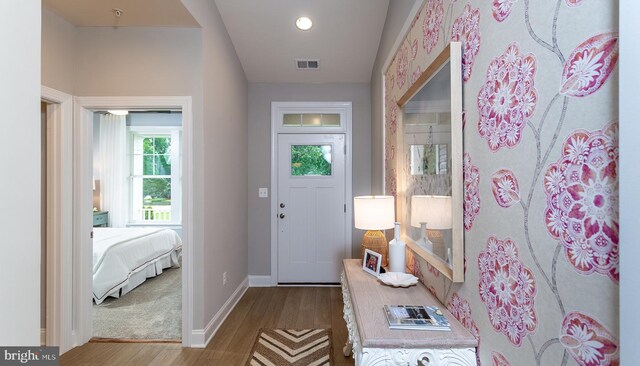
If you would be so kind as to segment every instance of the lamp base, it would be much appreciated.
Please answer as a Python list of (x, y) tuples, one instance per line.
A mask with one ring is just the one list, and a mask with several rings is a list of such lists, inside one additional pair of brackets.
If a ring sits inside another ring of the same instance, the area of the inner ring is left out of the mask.
[(361, 246), (361, 261), (364, 257), (365, 249), (371, 250), (382, 255), (382, 259), (381, 266), (386, 268), (388, 264), (388, 245), (386, 237), (382, 231), (378, 230), (369, 230), (364, 234)]

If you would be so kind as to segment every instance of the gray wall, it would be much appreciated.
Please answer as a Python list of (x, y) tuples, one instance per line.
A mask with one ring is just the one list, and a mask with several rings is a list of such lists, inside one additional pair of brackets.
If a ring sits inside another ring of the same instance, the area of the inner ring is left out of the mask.
[[(202, 117), (200, 129), (195, 131), (195, 143), (199, 148), (194, 168), (200, 175), (196, 175), (196, 194), (194, 199), (200, 206), (196, 212), (196, 223), (199, 229), (197, 240), (201, 243), (202, 252), (195, 251), (194, 256), (202, 262), (196, 267), (203, 273), (196, 273), (195, 284), (197, 290), (202, 289), (203, 298), (198, 304), (198, 299), (194, 299), (196, 307), (203, 306), (201, 318), (196, 312), (195, 324), (205, 326), (217, 313), (239, 285), (247, 276), (247, 233), (245, 229), (247, 220), (247, 109), (247, 83), (245, 75), (214, 1), (206, 0), (183, 0), (184, 4), (202, 27), (202, 73), (197, 73), (202, 91), (201, 113)], [(222, 285), (222, 272), (228, 272), (226, 287)]]
[[(353, 165), (353, 196), (371, 194), (371, 158), (370, 154), (371, 128), (371, 97), (369, 84), (297, 84), (251, 83), (249, 87), (248, 174), (248, 207), (249, 271), (249, 275), (270, 275), (271, 246), (270, 241), (270, 198), (258, 198), (258, 187), (269, 187), (269, 193), (273, 195), (273, 187), (270, 187), (271, 155), (271, 101), (351, 101), (353, 109), (352, 123)], [(353, 229), (353, 256), (358, 257), (362, 234), (360, 230)]]
[(383, 194), (384, 170), (384, 148), (383, 133), (384, 129), (383, 122), (383, 111), (382, 107), (384, 102), (383, 87), (383, 76), (384, 72), (383, 68), (388, 56), (396, 50), (392, 49), (412, 9), (418, 0), (391, 0), (389, 4), (385, 23), (371, 77), (371, 100), (372, 110), (371, 119), (372, 123), (371, 132), (371, 185), (373, 194)]
[(198, 74), (193, 71), (198, 69), (202, 55), (201, 48), (201, 29), (150, 28), (78, 27), (76, 31), (75, 53), (76, 57), (73, 78), (73, 94), (79, 96), (135, 96), (158, 95), (193, 95), (199, 91), (197, 86)]
[(76, 63), (75, 54), (76, 29), (73, 25), (46, 9), (42, 8), (42, 44), (41, 48), (42, 58), (42, 73), (41, 84), (69, 94), (73, 94), (74, 71), (74, 67)]
[(0, 305), (0, 346), (38, 346), (40, 342), (40, 254), (41, 242), (39, 221), (41, 206), (41, 187), (40, 176), (41, 152), (39, 148), (41, 127), (40, 110), (40, 36), (41, 20), (40, 1), (9, 0), (2, 3), (8, 13), (0, 24), (0, 46), (4, 57), (0, 57), (0, 98), (2, 105), (0, 156), (4, 157), (0, 182), (0, 201), (2, 205), (0, 212), (0, 231), (2, 235), (0, 263), (0, 292), (4, 295)]

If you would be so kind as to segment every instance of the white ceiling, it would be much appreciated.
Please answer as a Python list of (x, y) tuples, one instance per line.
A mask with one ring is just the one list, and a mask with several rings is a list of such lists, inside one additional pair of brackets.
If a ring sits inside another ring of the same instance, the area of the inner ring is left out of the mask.
[[(249, 82), (316, 83), (340, 82), (369, 83), (386, 16), (389, 0), (215, 0)], [(76, 26), (122, 26), (199, 27), (198, 23), (179, 0), (42, 0), (42, 5)], [(320, 59), (320, 70), (296, 70), (295, 59)], [(313, 27), (308, 31), (298, 31), (294, 21), (301, 16), (307, 16), (313, 20)], [(121, 8), (124, 13), (118, 19), (114, 15), (112, 8)]]
[[(42, 5), (76, 26), (120, 26), (124, 27), (131, 26), (184, 27), (199, 27), (198, 23), (179, 0), (57, 0), (42, 0)], [(123, 13), (117, 20), (114, 15), (113, 8), (123, 9)]]
[[(327, 83), (332, 82), (352, 82), (369, 83), (386, 16), (389, 0), (215, 0), (249, 82)], [(296, 70), (295, 58), (320, 59), (320, 70)], [(295, 26), (295, 20), (301, 16), (308, 16), (313, 22), (313, 27), (308, 31), (299, 31)]]

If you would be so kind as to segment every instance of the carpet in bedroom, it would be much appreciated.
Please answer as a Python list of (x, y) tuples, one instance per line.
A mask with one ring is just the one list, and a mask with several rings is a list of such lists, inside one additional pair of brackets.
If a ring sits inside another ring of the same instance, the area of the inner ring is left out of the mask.
[(181, 319), (182, 315), (181, 308), (181, 268), (167, 268), (161, 275), (148, 279), (141, 285), (119, 299), (108, 298), (100, 305), (93, 305), (93, 336), (100, 338), (149, 339), (181, 339), (182, 324)]

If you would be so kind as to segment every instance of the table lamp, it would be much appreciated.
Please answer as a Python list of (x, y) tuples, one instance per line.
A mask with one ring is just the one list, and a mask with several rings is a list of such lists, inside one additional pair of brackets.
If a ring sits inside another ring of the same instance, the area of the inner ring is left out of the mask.
[[(440, 230), (451, 229), (452, 225), (452, 213), (451, 196), (415, 195), (411, 196), (411, 218), (410, 223), (412, 227), (419, 227), (421, 230), (421, 238), (415, 242), (429, 251), (433, 252), (433, 243), (428, 239), (426, 230)], [(448, 261), (449, 254), (446, 254)]]
[(354, 215), (355, 227), (363, 230), (367, 230), (363, 237), (361, 248), (361, 260), (363, 257), (366, 248), (382, 255), (382, 266), (387, 266), (388, 262), (388, 243), (385, 235), (381, 230), (394, 228), (395, 216), (394, 197), (390, 196), (359, 196), (354, 198)]

